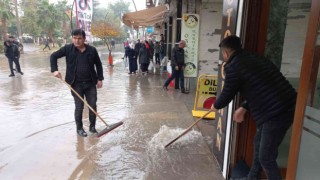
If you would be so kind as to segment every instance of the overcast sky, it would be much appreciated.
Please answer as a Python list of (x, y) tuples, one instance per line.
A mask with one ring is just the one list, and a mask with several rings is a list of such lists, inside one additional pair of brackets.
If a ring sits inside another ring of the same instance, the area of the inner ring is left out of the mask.
[[(134, 0), (134, 1), (136, 5), (138, 11), (139, 10), (146, 9), (146, 1), (144, 0)], [(100, 2), (100, 6), (102, 7), (106, 7), (107, 9), (108, 4), (117, 2), (119, 0), (97, 0)], [(134, 4), (133, 6), (132, 0), (125, 0), (123, 1), (130, 2), (130, 7), (129, 7), (131, 11), (135, 11)], [(60, 0), (49, 0), (50, 3), (58, 2)], [(67, 1), (71, 4), (73, 1), (74, 0), (69, 0)]]

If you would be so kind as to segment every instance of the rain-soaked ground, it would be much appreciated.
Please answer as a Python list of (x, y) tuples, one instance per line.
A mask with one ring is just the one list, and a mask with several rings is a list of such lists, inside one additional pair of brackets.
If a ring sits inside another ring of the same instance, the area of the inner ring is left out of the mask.
[[(50, 52), (28, 47), (20, 60), (22, 70), (25, 74), (10, 78), (7, 59), (0, 55), (0, 115), (1, 119), (0, 134), (0, 179), (94, 179), (116, 180), (120, 179), (173, 180), (202, 180), (223, 179), (204, 137), (196, 128), (165, 150), (163, 146), (176, 137), (188, 127), (194, 120), (184, 100), (190, 96), (171, 89), (167, 92), (161, 90), (167, 75), (157, 73), (145, 76), (137, 75), (128, 75), (125, 71), (121, 52), (114, 52), (115, 67), (107, 68), (106, 52), (100, 52), (104, 67), (104, 75), (103, 88), (98, 90), (98, 112), (102, 118), (110, 124), (123, 121), (123, 125), (99, 139), (91, 134), (86, 138), (77, 136), (73, 117), (74, 109), (73, 99), (68, 88), (61, 80), (54, 78), (50, 72), (49, 61)], [(85, 107), (84, 116), (84, 129), (88, 132), (88, 111)], [(64, 60), (60, 58), (59, 65), (60, 71), (65, 75)], [(97, 118), (97, 131), (102, 130), (106, 126)]]

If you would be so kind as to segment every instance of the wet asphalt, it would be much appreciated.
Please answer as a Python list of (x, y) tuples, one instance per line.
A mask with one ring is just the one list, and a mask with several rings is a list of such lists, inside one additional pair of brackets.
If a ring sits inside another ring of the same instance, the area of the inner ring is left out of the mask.
[[(103, 88), (98, 90), (98, 113), (109, 125), (121, 121), (125, 123), (99, 139), (88, 131), (88, 111), (86, 107), (83, 114), (84, 128), (88, 133), (88, 137), (82, 138), (77, 135), (73, 116), (74, 112), (74, 105), (71, 93), (67, 86), (58, 79), (52, 76), (49, 65), (49, 57), (52, 51), (43, 51), (37, 47), (27, 46), (26, 51), (21, 57), (20, 61), (22, 70), (25, 74), (22, 76), (18, 74), (12, 78), (7, 77), (10, 74), (7, 59), (0, 54), (0, 117), (1, 121), (0, 132), (0, 179), (113, 179), (175, 180), (180, 179), (187, 180), (191, 179), (202, 180), (223, 179), (207, 142), (210, 137), (204, 136), (200, 133), (197, 127), (192, 131), (165, 150), (163, 146), (176, 137), (195, 121), (190, 112), (195, 93), (183, 94), (171, 87), (166, 92), (161, 88), (167, 77), (167, 73), (161, 73), (158, 68), (146, 76), (138, 75), (128, 75), (122, 58), (123, 52), (113, 52), (114, 67), (107, 67), (107, 51), (103, 48), (99, 48), (99, 53), (103, 63), (105, 80), (103, 82)], [(65, 75), (65, 60), (59, 59), (59, 70)], [(105, 125), (97, 118), (97, 131), (104, 129)]]

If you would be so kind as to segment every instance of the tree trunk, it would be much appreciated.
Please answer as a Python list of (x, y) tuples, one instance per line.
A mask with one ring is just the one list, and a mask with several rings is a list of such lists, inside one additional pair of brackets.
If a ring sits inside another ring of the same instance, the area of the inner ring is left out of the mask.
[(66, 39), (67, 39), (67, 35), (68, 31), (67, 28), (67, 24), (65, 20), (63, 20), (63, 33), (64, 31), (63, 38)]
[(4, 18), (1, 19), (1, 24), (3, 25), (2, 28), (3, 26), (2, 33), (2, 40), (4, 41), (8, 38), (7, 33), (7, 20)]
[(48, 32), (49, 39), (50, 40), (48, 41), (53, 43), (53, 47), (54, 47), (53, 34), (53, 33), (50, 29)]

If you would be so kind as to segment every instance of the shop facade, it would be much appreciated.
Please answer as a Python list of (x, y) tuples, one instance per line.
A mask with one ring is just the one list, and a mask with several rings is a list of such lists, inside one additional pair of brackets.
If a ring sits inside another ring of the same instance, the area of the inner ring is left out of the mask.
[[(221, 59), (218, 44), (224, 37), (234, 34), (242, 39), (243, 47), (252, 52), (265, 56), (276, 65), (294, 87), (298, 93), (294, 122), (279, 149), (278, 163), (284, 179), (317, 179), (320, 175), (318, 169), (320, 162), (318, 155), (320, 151), (320, 77), (319, 69), (320, 53), (320, 0), (290, 0), (286, 1), (270, 0), (209, 0), (203, 1), (190, 0), (186, 1), (178, 0), (164, 1), (159, 0), (159, 4), (169, 4), (169, 10), (165, 21), (157, 24), (156, 31), (160, 34), (164, 34), (167, 54), (170, 58), (170, 49), (182, 39), (184, 39), (181, 24), (183, 20), (184, 14), (198, 14), (200, 25), (198, 34), (197, 77), (204, 74), (218, 75), (220, 88), (222, 88), (224, 78), (223, 73), (223, 63)], [(217, 160), (224, 178), (228, 178), (232, 176), (241, 162), (250, 167), (253, 159), (253, 140), (255, 133), (255, 123), (251, 116), (247, 115), (245, 123), (237, 124), (232, 121), (232, 114), (242, 101), (240, 93), (228, 107), (218, 112), (214, 123), (212, 151)], [(196, 76), (189, 81), (191, 88), (196, 86)], [(260, 177), (266, 177), (262, 173)]]

